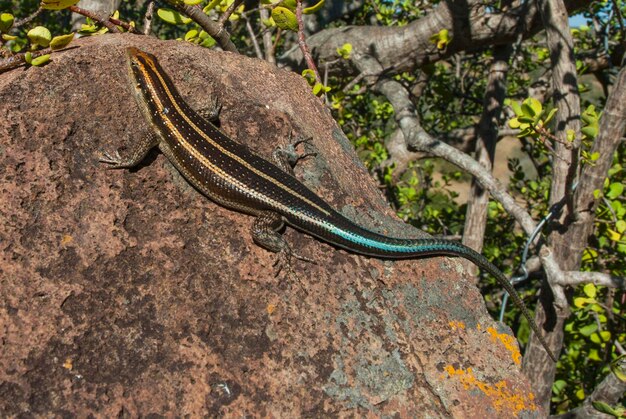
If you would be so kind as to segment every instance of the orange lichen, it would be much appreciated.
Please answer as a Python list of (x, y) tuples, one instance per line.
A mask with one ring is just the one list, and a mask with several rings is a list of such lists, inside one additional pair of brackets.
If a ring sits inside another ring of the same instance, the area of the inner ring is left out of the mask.
[(65, 234), (64, 234), (61, 239), (61, 245), (64, 246), (68, 245), (69, 244), (73, 241), (73, 237), (71, 235)]
[(276, 305), (274, 304), (268, 304), (267, 307), (267, 312), (269, 315), (273, 314), (273, 313), (276, 309)]
[(521, 363), (521, 354), (517, 345), (514, 337), (505, 333), (498, 333), (493, 327), (489, 327), (487, 330), (491, 337), (494, 342), (499, 340), (510, 352), (513, 360), (515, 364), (520, 365)]
[(521, 393), (516, 393), (509, 389), (506, 381), (500, 381), (492, 385), (479, 380), (475, 377), (471, 368), (466, 370), (460, 369), (456, 369), (450, 365), (444, 368), (450, 378), (457, 378), (466, 390), (477, 389), (486, 395), (491, 401), (492, 405), (496, 411), (503, 413), (507, 416), (518, 415), (520, 411), (527, 410), (536, 410), (537, 406), (534, 402), (534, 393), (529, 393), (525, 394)]
[(464, 322), (458, 321), (451, 321), (450, 320), (449, 325), (453, 330), (460, 329), (465, 329), (465, 325)]

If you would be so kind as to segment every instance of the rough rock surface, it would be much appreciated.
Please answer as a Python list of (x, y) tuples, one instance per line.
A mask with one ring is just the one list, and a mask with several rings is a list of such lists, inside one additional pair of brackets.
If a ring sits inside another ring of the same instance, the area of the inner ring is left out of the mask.
[(539, 416), (529, 385), (520, 372), (517, 345), (506, 329), (496, 325), (486, 311), (481, 297), (454, 259), (438, 258), (393, 262), (356, 256), (287, 228), (285, 235), (296, 251), (315, 260), (317, 264), (295, 261), (294, 274), (276, 273), (275, 256), (253, 244), (249, 232), (251, 217), (220, 208), (191, 188), (162, 155), (155, 150), (139, 169), (110, 171), (98, 164), (98, 151), (117, 149), (145, 133), (146, 126), (130, 92), (124, 48), (131, 44), (157, 55), (184, 97), (196, 108), (210, 106), (212, 94), (221, 100), (221, 129), (265, 157), (291, 133), (313, 137), (309, 150), (319, 154), (298, 164), (296, 175), (339, 210), (366, 227), (394, 236), (417, 237), (421, 233), (396, 220), (333, 119), (297, 74), (281, 71), (264, 62), (228, 53), (213, 52), (181, 42), (165, 42), (141, 36), (118, 35), (82, 39), (41, 68), (21, 68), (0, 75), (0, 394), (0, 416), (45, 413), (130, 417), (163, 414), (247, 416), (463, 416), (482, 417)]

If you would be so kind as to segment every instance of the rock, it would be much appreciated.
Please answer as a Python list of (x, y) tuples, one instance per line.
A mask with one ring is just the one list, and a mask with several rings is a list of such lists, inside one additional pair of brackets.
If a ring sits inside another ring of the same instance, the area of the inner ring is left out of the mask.
[(18, 68), (0, 76), (0, 413), (7, 415), (147, 416), (151, 414), (229, 416), (479, 416), (540, 415), (527, 382), (519, 370), (519, 353), (514, 339), (488, 316), (480, 294), (453, 259), (438, 258), (393, 262), (353, 255), (288, 228), (285, 236), (295, 250), (318, 263), (295, 261), (291, 270), (276, 271), (274, 255), (253, 244), (249, 231), (253, 218), (219, 207), (191, 187), (156, 149), (138, 169), (107, 171), (98, 161), (99, 152), (123, 146), (145, 134), (147, 127), (130, 92), (125, 50), (130, 44), (155, 54), (193, 108), (209, 107), (215, 95), (222, 105), (221, 129), (267, 158), (275, 146), (287, 144), (289, 133), (313, 137), (308, 149), (319, 154), (298, 163), (296, 176), (346, 215), (370, 229), (394, 236), (417, 237), (421, 234), (396, 219), (331, 116), (299, 75), (276, 69), (266, 62), (228, 53), (210, 51), (187, 43), (126, 35), (109, 35), (80, 39), (67, 50), (53, 54), (51, 63), (41, 68)]

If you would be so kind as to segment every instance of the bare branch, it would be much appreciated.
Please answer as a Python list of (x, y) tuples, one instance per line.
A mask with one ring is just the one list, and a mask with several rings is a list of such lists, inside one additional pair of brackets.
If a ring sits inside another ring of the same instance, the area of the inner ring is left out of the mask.
[(262, 59), (263, 59), (263, 54), (260, 48), (260, 46), (257, 40), (256, 34), (246, 14), (243, 14), (242, 17), (245, 20), (246, 24), (246, 28), (248, 32), (254, 48), (257, 58)]
[[(428, 63), (450, 57), (461, 51), (474, 51), (481, 48), (514, 44), (520, 37), (527, 38), (539, 32), (542, 28), (538, 10), (533, 1), (520, 2), (519, 6), (496, 12), (490, 11), (481, 6), (483, 2), (479, 0), (457, 1), (449, 0), (440, 3), (429, 14), (402, 27), (354, 26), (326, 29), (308, 38), (308, 43), (312, 53), (318, 63), (334, 60), (337, 56), (336, 49), (347, 43), (353, 44), (353, 52), (375, 54), (380, 61), (381, 67), (386, 71), (392, 68), (394, 74), (406, 71), (412, 71)], [(444, 50), (438, 50), (429, 37), (443, 29), (449, 30), (453, 40)], [(302, 66), (303, 56), (298, 50), (291, 50), (280, 59), (293, 68)], [(588, 4), (586, 0), (567, 0), (567, 11), (576, 10)], [(354, 75), (354, 68), (349, 66), (336, 66), (331, 70), (344, 76)]]
[[(512, 49), (508, 47), (497, 47), (494, 52), (494, 60), (489, 69), (488, 77), (483, 106), (483, 112), (479, 123), (478, 136), (475, 146), (475, 152), (476, 160), (490, 172), (492, 171), (498, 133), (498, 124), (501, 113), (506, 91), (506, 76), (508, 69), (508, 62)], [(464, 231), (463, 244), (478, 251), (482, 250), (487, 217), (487, 212), (489, 200), (489, 196), (474, 179), (471, 188), (471, 197), (468, 201)], [(475, 268), (470, 268), (469, 264), (464, 265), (472, 271), (476, 272)]]
[[(563, 224), (569, 223), (569, 216), (574, 213), (572, 184), (576, 181), (580, 135), (580, 103), (573, 47), (566, 8), (562, 0), (535, 0), (546, 31), (548, 48), (550, 52), (552, 75), (553, 99), (555, 106), (558, 110), (554, 119), (556, 125), (555, 136), (557, 140), (554, 145), (553, 173), (550, 196), (550, 206), (565, 204), (559, 221)], [(579, 267), (580, 255), (572, 253), (571, 244), (563, 236), (559, 230), (554, 229), (548, 239), (550, 248), (545, 247), (540, 250), (540, 255), (549, 286), (554, 300), (550, 302), (547, 295), (542, 295), (543, 304), (538, 305), (535, 315), (535, 323), (543, 325), (551, 325), (554, 332), (550, 334), (548, 341), (552, 350), (558, 353), (563, 346), (564, 332), (564, 323), (569, 314), (569, 306), (562, 286), (565, 276), (562, 269), (575, 270)], [(529, 378), (535, 390), (536, 400), (544, 409), (549, 410), (552, 386), (556, 372), (556, 367), (539, 347), (537, 335), (531, 333), (529, 344), (524, 357), (523, 370)], [(572, 131), (578, 140), (568, 145), (568, 131)], [(549, 290), (544, 288), (544, 293), (549, 294)]]
[(565, 272), (559, 284), (564, 286), (568, 285), (573, 286), (590, 283), (613, 288), (622, 288), (626, 287), (626, 278), (598, 272), (591, 272), (569, 271), (570, 272)]
[(210, 19), (202, 10), (198, 5), (188, 5), (175, 0), (164, 0), (170, 5), (180, 12), (188, 16), (204, 29), (210, 36), (214, 38), (223, 50), (233, 52), (238, 52), (237, 48), (231, 40), (228, 31), (222, 26)]
[(144, 35), (150, 35), (153, 20), (153, 16), (155, 7), (155, 1), (150, 1), (148, 4), (145, 16), (144, 17), (144, 27), (143, 31)]
[[(25, 57), (25, 53), (19, 53), (11, 56), (5, 59), (0, 60), (0, 74), (18, 67), (26, 62)], [(51, 48), (47, 48), (37, 51), (31, 52), (33, 58), (48, 54), (52, 52)]]
[(120, 31), (115, 24), (110, 21), (110, 17), (105, 17), (107, 18), (101, 17), (98, 13), (88, 10), (84, 9), (74, 5), (67, 9), (73, 12), (87, 17), (99, 23), (104, 26), (112, 33), (120, 33)]
[[(265, 60), (273, 64), (276, 64), (275, 47), (272, 41), (272, 37), (270, 32), (266, 30), (263, 34), (263, 43), (265, 51)], [(261, 21), (267, 21), (270, 15), (268, 9), (262, 8), (259, 10)]]
[(40, 7), (39, 8), (28, 16), (22, 19), (16, 20), (14, 23), (13, 28), (17, 28), (23, 25), (28, 23), (38, 16), (38, 15), (42, 13), (44, 9)]
[(218, 24), (222, 27), (224, 27), (226, 23), (234, 11), (240, 6), (243, 1), (244, 0), (235, 0), (224, 12), (220, 17), (218, 21)]
[(304, 25), (302, 15), (302, 0), (296, 0), (296, 15), (298, 23), (298, 44), (307, 64), (307, 67), (314, 72), (316, 82), (321, 84), (322, 82), (321, 78), (318, 71), (315, 63), (309, 51), (306, 41), (304, 31)]

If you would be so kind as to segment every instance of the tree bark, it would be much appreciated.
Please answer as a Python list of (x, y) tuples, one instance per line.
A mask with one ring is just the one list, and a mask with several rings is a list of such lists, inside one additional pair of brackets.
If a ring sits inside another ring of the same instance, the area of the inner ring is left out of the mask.
[[(558, 110), (555, 116), (555, 135), (558, 141), (554, 145), (553, 174), (550, 198), (550, 206), (554, 205), (565, 200), (566, 204), (559, 221), (565, 230), (574, 211), (572, 188), (577, 175), (580, 138), (580, 105), (573, 45), (569, 26), (567, 10), (562, 0), (537, 0), (537, 6), (541, 15), (546, 32), (551, 61), (553, 96), (554, 103)], [(531, 334), (531, 342), (525, 353), (523, 369), (533, 384), (539, 402), (548, 411), (556, 367), (536, 341), (536, 337)], [(567, 302), (559, 297), (562, 291), (554, 278), (547, 278), (557, 297), (556, 301), (552, 300), (548, 287), (544, 287), (541, 300), (543, 304), (537, 307), (535, 320), (538, 325), (549, 325), (550, 332), (549, 342), (553, 352), (559, 353), (563, 345), (563, 334), (564, 323), (570, 312)], [(553, 249), (553, 257), (561, 270), (575, 270), (579, 268), (581, 254), (576, 254), (571, 251), (572, 243), (564, 238), (557, 228), (549, 236), (548, 243)], [(572, 131), (577, 139), (574, 143), (567, 140), (567, 131)]]
[[(476, 160), (488, 170), (492, 170), (498, 136), (498, 128), (506, 91), (506, 77), (511, 49), (510, 47), (496, 47), (494, 54), (494, 61), (490, 67), (485, 95), (483, 112), (479, 123), (475, 154)], [(468, 203), (463, 240), (463, 244), (480, 252), (483, 246), (486, 225), (489, 196), (477, 181), (473, 179)], [(476, 269), (465, 264), (466, 269), (473, 269), (469, 272), (476, 272)]]

